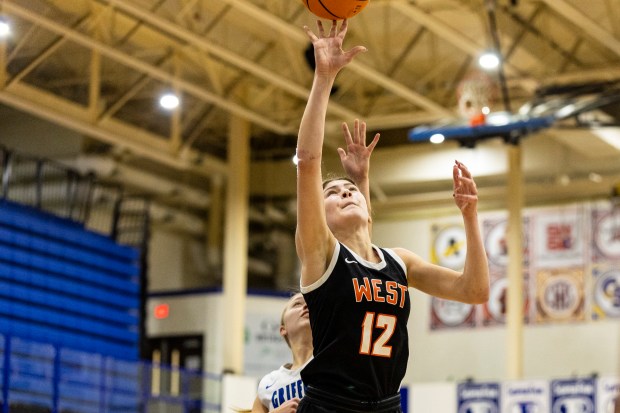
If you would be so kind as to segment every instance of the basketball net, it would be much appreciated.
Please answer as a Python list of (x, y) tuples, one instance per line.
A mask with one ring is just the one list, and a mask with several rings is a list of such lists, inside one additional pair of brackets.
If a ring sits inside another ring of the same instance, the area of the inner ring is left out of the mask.
[(457, 91), (458, 107), (460, 115), (469, 121), (470, 126), (478, 126), (486, 123), (486, 114), (490, 111), (497, 94), (497, 84), (490, 76), (482, 72), (476, 71), (466, 76), (459, 84)]

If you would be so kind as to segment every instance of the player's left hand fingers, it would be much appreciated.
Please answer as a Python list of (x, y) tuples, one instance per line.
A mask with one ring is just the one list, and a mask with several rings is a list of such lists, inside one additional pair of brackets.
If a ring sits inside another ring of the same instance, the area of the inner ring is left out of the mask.
[(348, 125), (347, 126), (346, 122), (343, 122), (341, 126), (342, 126), (342, 129), (345, 140), (345, 142), (347, 145), (351, 145), (353, 143), (353, 139), (350, 132)]

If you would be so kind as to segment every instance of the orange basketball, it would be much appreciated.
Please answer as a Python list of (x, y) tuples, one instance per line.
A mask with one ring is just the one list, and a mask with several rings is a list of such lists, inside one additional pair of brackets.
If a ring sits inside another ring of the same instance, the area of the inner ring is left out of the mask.
[(368, 4), (369, 0), (301, 0), (306, 8), (315, 15), (321, 18), (331, 20), (338, 20), (349, 19), (357, 14)]

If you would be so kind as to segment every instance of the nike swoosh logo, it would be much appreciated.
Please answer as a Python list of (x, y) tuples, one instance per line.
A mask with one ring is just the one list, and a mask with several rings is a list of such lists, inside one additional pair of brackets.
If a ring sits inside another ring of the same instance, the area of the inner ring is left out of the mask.
[(275, 383), (276, 382), (272, 383), (271, 384), (266, 386), (265, 389), (270, 389), (268, 388), (272, 387)]
[(354, 264), (352, 263), (358, 264), (358, 262), (353, 260), (349, 260), (348, 258), (345, 258), (345, 262), (348, 264)]

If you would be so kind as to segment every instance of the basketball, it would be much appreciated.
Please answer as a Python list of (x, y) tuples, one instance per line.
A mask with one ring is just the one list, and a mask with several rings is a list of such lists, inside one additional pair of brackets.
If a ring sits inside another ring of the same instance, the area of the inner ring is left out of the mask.
[(369, 0), (302, 0), (302, 2), (307, 9), (315, 15), (321, 18), (331, 20), (339, 20), (348, 19), (359, 13), (367, 5)]

